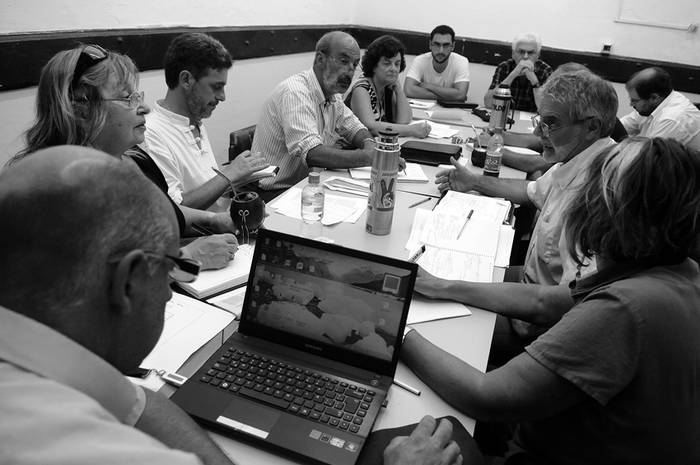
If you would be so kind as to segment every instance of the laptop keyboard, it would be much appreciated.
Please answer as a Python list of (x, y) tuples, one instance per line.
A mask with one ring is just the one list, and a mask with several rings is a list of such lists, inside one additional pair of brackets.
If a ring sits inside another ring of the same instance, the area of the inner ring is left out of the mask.
[(375, 392), (366, 388), (335, 379), (325, 374), (302, 368), (248, 351), (241, 351), (230, 346), (214, 364), (200, 377), (199, 381), (278, 408), (339, 429), (357, 433), (360, 428), (375, 397)]

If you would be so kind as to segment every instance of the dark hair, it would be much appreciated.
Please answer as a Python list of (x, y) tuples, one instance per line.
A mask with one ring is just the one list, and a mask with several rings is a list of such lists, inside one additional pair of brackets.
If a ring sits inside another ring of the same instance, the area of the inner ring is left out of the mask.
[(673, 90), (670, 73), (659, 67), (651, 67), (640, 71), (634, 74), (627, 82), (626, 86), (629, 90), (633, 88), (641, 99), (648, 99), (654, 92), (663, 98), (667, 97)]
[(197, 79), (205, 75), (208, 69), (218, 70), (229, 69), (232, 65), (232, 59), (230, 54), (220, 41), (204, 33), (185, 33), (176, 37), (170, 44), (165, 55), (164, 64), (166, 83), (169, 89), (177, 88), (180, 71), (187, 70)]
[(581, 265), (596, 254), (615, 262), (643, 264), (649, 266), (678, 263), (689, 255), (700, 233), (700, 154), (671, 139), (632, 137), (604, 151), (595, 158), (586, 174), (587, 180), (570, 204), (570, 208), (565, 217), (566, 236), (570, 255)]
[(449, 26), (445, 25), (439, 25), (433, 29), (430, 35), (430, 40), (432, 40), (436, 34), (442, 34), (440, 35), (449, 34), (451, 37), (452, 42), (456, 41), (455, 40), (455, 33), (453, 29)]
[(393, 58), (397, 53), (401, 55), (400, 73), (406, 68), (405, 55), (405, 47), (398, 39), (390, 35), (385, 35), (378, 38), (369, 44), (362, 58), (361, 62), (363, 73), (366, 77), (373, 77), (375, 67), (382, 57)]

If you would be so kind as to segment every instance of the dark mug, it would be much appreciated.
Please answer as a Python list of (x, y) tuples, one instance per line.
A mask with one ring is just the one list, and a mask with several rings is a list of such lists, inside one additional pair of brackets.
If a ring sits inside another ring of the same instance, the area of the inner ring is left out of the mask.
[(246, 234), (254, 233), (262, 226), (265, 216), (265, 203), (256, 192), (238, 192), (232, 199), (230, 210), (230, 214), (233, 222), (236, 227), (241, 233)]
[(486, 147), (474, 147), (471, 154), (471, 159), (472, 165), (476, 167), (483, 168), (485, 163), (486, 153)]

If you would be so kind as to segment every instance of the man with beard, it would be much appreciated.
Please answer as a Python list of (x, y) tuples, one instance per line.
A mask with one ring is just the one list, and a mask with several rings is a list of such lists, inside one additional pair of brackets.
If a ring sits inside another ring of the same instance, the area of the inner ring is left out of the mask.
[(229, 201), (220, 197), (232, 182), (239, 182), (258, 170), (266, 168), (268, 164), (260, 154), (242, 153), (232, 163), (221, 168), (222, 176), (216, 174), (217, 163), (205, 128), (201, 121), (211, 116), (218, 103), (225, 100), (225, 88), (228, 72), (232, 65), (231, 56), (224, 46), (211, 36), (201, 33), (186, 33), (178, 36), (171, 42), (166, 53), (164, 66), (166, 82), (168, 89), (164, 99), (156, 102), (152, 111), (146, 118), (145, 148), (163, 173), (168, 184), (168, 192), (175, 202), (192, 208), (222, 211), (228, 207)]
[(637, 135), (647, 137), (666, 137), (674, 139), (696, 150), (700, 150), (700, 110), (682, 94), (673, 90), (671, 78), (668, 72), (658, 67), (650, 67), (642, 70), (634, 74), (625, 85), (634, 111), (628, 114), (620, 120), (630, 135)]
[(280, 170), (274, 178), (264, 179), (260, 182), (263, 199), (269, 200), (307, 176), (310, 168), (350, 168), (370, 165), (373, 157), (374, 141), (369, 131), (343, 102), (341, 96), (349, 87), (360, 59), (360, 48), (353, 37), (341, 31), (333, 31), (326, 34), (317, 42), (314, 61), (312, 68), (292, 76), (281, 82), (274, 90), (263, 106), (253, 142), (252, 151), (263, 153), (270, 164), (278, 166)]
[(404, 88), (406, 95), (411, 98), (457, 100), (466, 101), (469, 84), (469, 62), (467, 58), (453, 52), (455, 44), (455, 31), (447, 25), (439, 25), (430, 33), (430, 52), (418, 56), (414, 59), (406, 76)]

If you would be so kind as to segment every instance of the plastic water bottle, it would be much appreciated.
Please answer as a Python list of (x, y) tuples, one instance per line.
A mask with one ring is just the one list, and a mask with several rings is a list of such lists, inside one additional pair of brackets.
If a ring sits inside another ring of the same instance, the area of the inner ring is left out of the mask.
[(316, 172), (309, 172), (308, 184), (303, 188), (301, 198), (301, 214), (302, 218), (305, 223), (315, 223), (320, 222), (323, 216), (325, 195), (322, 187), (320, 184), (320, 173)]
[(497, 127), (487, 146), (487, 150), (483, 172), (484, 175), (489, 176), (498, 177), (500, 172), (501, 162), (502, 156), (501, 152), (504, 144), (502, 132), (502, 129)]

